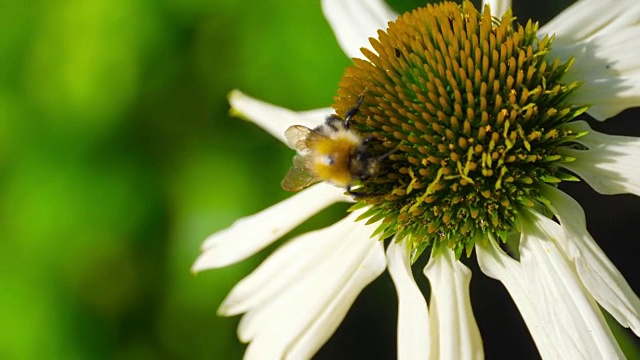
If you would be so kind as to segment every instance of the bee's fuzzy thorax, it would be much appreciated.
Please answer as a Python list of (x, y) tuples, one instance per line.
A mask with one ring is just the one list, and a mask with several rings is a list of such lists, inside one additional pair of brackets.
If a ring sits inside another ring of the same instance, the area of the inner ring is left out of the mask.
[(318, 140), (310, 150), (310, 162), (311, 170), (319, 177), (339, 187), (346, 187), (354, 184), (354, 180), (350, 171), (350, 159), (354, 152), (363, 142), (362, 138), (352, 131), (342, 128), (335, 130), (330, 128), (326, 124), (316, 130), (328, 136)]
[(352, 116), (358, 112), (363, 100), (363, 95), (360, 95), (344, 118), (334, 114), (327, 117), (324, 124), (312, 129), (299, 125), (290, 126), (285, 132), (285, 137), (290, 145), (300, 153), (293, 158), (293, 165), (283, 180), (281, 184), (284, 189), (290, 191), (298, 191), (318, 181), (326, 181), (344, 189), (352, 195), (357, 195), (351, 190), (352, 186), (356, 186), (376, 176), (380, 167), (379, 162), (387, 156), (378, 157), (370, 153), (368, 145), (372, 137), (363, 138), (360, 133), (349, 127)]

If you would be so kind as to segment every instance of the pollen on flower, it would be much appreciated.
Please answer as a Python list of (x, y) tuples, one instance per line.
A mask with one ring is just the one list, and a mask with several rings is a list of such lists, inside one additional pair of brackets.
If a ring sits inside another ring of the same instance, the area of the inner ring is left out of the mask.
[(415, 10), (390, 23), (386, 31), (378, 30), (378, 38), (370, 40), (373, 50), (362, 49), (367, 60), (355, 59), (342, 78), (334, 106), (337, 114), (345, 114), (361, 94), (365, 95), (360, 111), (352, 120), (354, 130), (378, 140), (373, 146), (373, 152), (384, 153), (396, 149), (383, 163), (377, 176), (363, 183), (357, 191), (358, 207), (370, 205), (370, 209), (361, 217), (371, 223), (382, 220), (375, 234), (409, 236), (412, 242), (414, 258), (430, 245), (451, 247), (459, 257), (465, 249), (469, 254), (476, 241), (484, 241), (489, 233), (505, 239), (508, 232), (516, 227), (519, 207), (536, 207), (545, 202), (538, 189), (541, 183), (555, 183), (576, 178), (563, 172), (558, 164), (573, 160), (560, 155), (559, 148), (576, 146), (575, 139), (581, 136), (562, 126), (586, 110), (586, 106), (568, 103), (567, 98), (582, 84), (561, 81), (574, 62), (548, 58), (554, 38), (536, 36), (538, 25), (529, 21), (525, 26), (519, 25), (508, 11), (501, 19), (493, 19), (487, 6), (481, 14), (469, 1), (459, 5), (449, 1)]

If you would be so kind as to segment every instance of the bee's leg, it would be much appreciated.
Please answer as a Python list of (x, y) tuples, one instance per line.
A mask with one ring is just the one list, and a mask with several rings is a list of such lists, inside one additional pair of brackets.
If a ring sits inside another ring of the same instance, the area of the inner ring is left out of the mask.
[[(398, 151), (398, 150), (397, 146), (396, 148), (392, 149), (384, 154), (376, 158), (377, 162), (386, 158), (390, 155)], [(371, 136), (369, 136), (363, 140), (362, 144), (364, 148), (372, 141), (374, 140), (378, 140), (375, 137), (370, 135)]]
[(347, 184), (346, 191), (349, 195), (356, 196), (362, 195), (360, 194), (362, 193), (355, 192), (351, 190), (351, 186)]
[(362, 197), (367, 196), (367, 194), (360, 192), (356, 191), (352, 191), (350, 185), (347, 185), (346, 189), (346, 193), (347, 193), (352, 196), (357, 197)]
[(349, 129), (349, 124), (352, 118), (358, 113), (364, 99), (365, 93), (363, 92), (358, 98), (355, 105), (348, 111), (346, 115), (344, 120), (344, 124), (345, 128)]
[(393, 149), (392, 149), (386, 153), (378, 157), (377, 160), (382, 160), (388, 157), (392, 154), (399, 150), (398, 149), (397, 147)]

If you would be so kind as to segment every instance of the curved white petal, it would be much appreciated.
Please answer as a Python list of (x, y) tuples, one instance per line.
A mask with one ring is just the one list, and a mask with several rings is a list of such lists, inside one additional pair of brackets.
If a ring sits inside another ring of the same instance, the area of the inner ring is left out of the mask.
[(266, 303), (269, 299), (283, 291), (290, 284), (305, 276), (310, 271), (336, 251), (340, 244), (345, 241), (345, 237), (353, 226), (353, 219), (346, 218), (327, 228), (309, 232), (292, 239), (276, 250), (257, 268), (249, 275), (236, 284), (219, 308), (218, 313), (224, 316), (231, 316), (241, 314)]
[(550, 202), (550, 207), (560, 222), (565, 235), (558, 238), (559, 244), (569, 259), (573, 261), (579, 277), (586, 288), (602, 307), (606, 310), (623, 326), (631, 329), (636, 335), (640, 337), (640, 299), (633, 291), (620, 272), (611, 262), (587, 231), (585, 218), (583, 210), (577, 201), (561, 191), (545, 185), (543, 194)]
[(348, 57), (353, 58), (363, 58), (359, 48), (365, 47), (370, 48), (369, 37), (376, 37), (379, 29), (385, 30), (389, 21), (395, 20), (398, 16), (383, 0), (322, 0), (322, 7), (325, 17), (331, 26), (339, 44)]
[(544, 319), (536, 315), (535, 298), (529, 296), (526, 282), (522, 265), (505, 253), (495, 244), (495, 240), (492, 237), (488, 242), (488, 246), (481, 246), (476, 243), (476, 254), (481, 271), (486, 275), (497, 280), (501, 281), (508, 291), (518, 308), (539, 350), (551, 348), (552, 341), (544, 331)]
[(565, 60), (575, 56), (575, 64), (566, 76), (567, 81), (585, 81), (583, 87), (578, 90), (572, 98), (573, 102), (593, 105), (587, 112), (597, 119), (602, 120), (613, 116), (625, 109), (640, 105), (640, 47), (638, 41), (640, 34), (640, 2), (633, 0), (603, 1), (596, 0), (581, 0), (568, 8), (540, 29), (540, 34), (556, 34), (554, 45), (550, 53), (551, 57), (558, 57)]
[(325, 117), (333, 113), (333, 109), (329, 108), (318, 109), (309, 111), (297, 112), (258, 100), (247, 95), (238, 90), (234, 90), (229, 93), (229, 101), (231, 105), (230, 113), (234, 116), (244, 118), (254, 123), (282, 142), (287, 144), (284, 134), (286, 129), (290, 126), (295, 125), (302, 125), (311, 128), (323, 123)]
[(350, 201), (348, 197), (343, 194), (343, 189), (323, 183), (318, 183), (256, 214), (236, 220), (230, 227), (214, 234), (205, 240), (202, 246), (203, 253), (197, 258), (192, 268), (193, 272), (222, 267), (241, 261), (261, 250), (324, 208), (339, 201)]
[(510, 293), (535, 341), (542, 358), (547, 359), (563, 358), (578, 359), (596, 358), (601, 359), (623, 359), (624, 356), (612, 335), (596, 303), (585, 291), (577, 277), (575, 270), (570, 267), (564, 255), (555, 243), (558, 237), (563, 235), (559, 225), (532, 211), (529, 219), (523, 223), (520, 247), (520, 262), (514, 260), (503, 252), (492, 239), (487, 246), (476, 246), (479, 265), (485, 274), (502, 282)]
[(576, 140), (588, 148), (588, 150), (563, 149), (561, 153), (577, 158), (574, 162), (566, 163), (562, 166), (575, 173), (588, 183), (595, 190), (603, 194), (615, 194), (628, 193), (640, 195), (640, 172), (638, 168), (640, 161), (640, 138), (603, 134), (591, 129), (587, 123), (582, 121), (575, 121), (566, 126), (576, 131), (587, 131), (588, 134)]
[[(375, 227), (353, 222), (358, 213), (354, 213), (330, 228), (323, 239), (314, 238), (322, 244), (304, 251), (294, 251), (308, 263), (305, 269), (298, 267), (299, 274), (293, 277), (289, 283), (254, 305), (241, 320), (238, 330), (239, 338), (245, 342), (251, 341), (246, 353), (246, 358), (282, 358), (289, 352), (315, 352), (330, 336), (341, 321), (357, 295), (364, 287), (384, 270), (385, 263), (384, 254), (380, 241), (369, 237)], [(316, 256), (313, 252), (322, 248), (323, 256)], [(279, 274), (272, 273), (276, 282), (280, 282)], [(271, 283), (264, 283), (264, 287), (271, 287)], [(287, 264), (280, 263), (281, 270)], [(256, 271), (267, 271), (262, 267)], [(290, 273), (282, 276), (291, 278)]]
[(485, 5), (489, 5), (490, 7), (492, 16), (499, 17), (503, 15), (512, 5), (512, 1), (510, 0), (483, 0), (482, 3), (482, 8), (483, 10)]
[(428, 277), (431, 287), (431, 297), (429, 307), (431, 334), (432, 339), (431, 358), (436, 359), (482, 359), (484, 356), (481, 337), (472, 310), (469, 293), (469, 285), (471, 277), (471, 272), (468, 268), (455, 258), (453, 251), (449, 249), (445, 249), (438, 251), (433, 251), (430, 259), (423, 273)]
[(589, 40), (604, 33), (615, 32), (619, 35), (621, 34), (620, 30), (640, 23), (640, 9), (636, 0), (619, 0), (613, 1), (591, 0), (580, 0), (568, 7), (550, 21), (540, 28), (540, 33), (549, 34), (556, 34), (555, 44), (560, 45), (565, 45), (574, 44), (578, 42)]
[(376, 244), (370, 250), (367, 256), (362, 263), (358, 266), (349, 280), (342, 288), (336, 296), (325, 306), (323, 311), (315, 320), (287, 351), (286, 359), (302, 359), (311, 358), (314, 353), (326, 342), (335, 331), (346, 315), (349, 309), (361, 291), (370, 283), (382, 274), (386, 266), (382, 243), (376, 239), (367, 239), (370, 241), (376, 241)]
[(408, 246), (406, 239), (398, 243), (394, 239), (388, 247), (387, 252), (388, 269), (397, 291), (398, 301), (398, 311), (397, 358), (401, 360), (412, 359), (428, 359), (430, 352), (429, 314), (425, 298), (416, 284), (412, 273)]

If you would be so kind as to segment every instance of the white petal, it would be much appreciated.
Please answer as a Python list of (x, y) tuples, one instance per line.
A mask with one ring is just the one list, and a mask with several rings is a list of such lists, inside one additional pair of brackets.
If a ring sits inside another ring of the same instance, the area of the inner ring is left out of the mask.
[(539, 32), (545, 34), (556, 34), (555, 44), (564, 46), (591, 39), (597, 36), (610, 31), (615, 31), (619, 34), (621, 34), (620, 30), (639, 23), (640, 15), (640, 9), (636, 0), (621, 0), (613, 1), (591, 0), (580, 0), (567, 8), (550, 21), (540, 28)]
[(489, 5), (490, 7), (492, 16), (499, 17), (503, 15), (512, 5), (512, 1), (510, 0), (483, 0), (482, 3), (482, 8), (483, 10), (485, 5)]
[(535, 299), (529, 296), (527, 287), (528, 285), (525, 281), (522, 266), (521, 264), (503, 252), (495, 243), (494, 239), (490, 239), (487, 246), (481, 246), (476, 243), (476, 254), (480, 268), (484, 274), (490, 277), (501, 281), (508, 291), (518, 308), (525, 322), (537, 345), (538, 349), (542, 348), (546, 349), (550, 348), (552, 343), (547, 334), (542, 331), (544, 328), (544, 323), (541, 317), (536, 316)]
[(640, 105), (640, 48), (638, 41), (640, 34), (640, 3), (636, 0), (603, 1), (597, 0), (583, 0), (577, 2), (540, 29), (540, 34), (556, 34), (554, 45), (550, 53), (550, 57), (558, 57), (565, 60), (575, 56), (575, 64), (566, 76), (566, 81), (585, 81), (584, 85), (572, 96), (572, 102), (592, 105), (588, 113), (597, 119), (602, 120), (613, 116), (625, 109)]
[(387, 250), (387, 256), (389, 272), (396, 288), (398, 299), (398, 311), (397, 358), (401, 360), (412, 359), (428, 359), (430, 353), (429, 314), (425, 299), (414, 279), (411, 268), (409, 252), (406, 239), (400, 242), (392, 241)]
[(545, 187), (543, 194), (551, 202), (550, 207), (562, 225), (565, 235), (564, 237), (559, 237), (559, 244), (573, 263), (583, 284), (600, 305), (606, 310), (623, 326), (631, 329), (636, 335), (640, 336), (640, 299), (633, 291), (618, 269), (614, 266), (587, 231), (584, 212), (580, 205), (572, 198), (561, 191), (551, 187)]
[(471, 271), (464, 265), (460, 261), (456, 260), (452, 250), (444, 249), (440, 251), (433, 251), (430, 259), (423, 273), (428, 277), (431, 287), (431, 297), (429, 306), (430, 312), (430, 322), (432, 342), (431, 359), (480, 359), (484, 357), (481, 337), (471, 307), (469, 292), (469, 285), (471, 277)]
[(276, 250), (256, 269), (252, 273), (236, 284), (219, 308), (218, 313), (224, 316), (232, 316), (246, 312), (263, 304), (298, 279), (304, 276), (326, 258), (335, 252), (353, 225), (353, 219), (344, 219), (329, 227), (306, 233), (291, 240)]
[(302, 125), (310, 128), (314, 128), (321, 124), (325, 122), (326, 118), (330, 115), (336, 113), (332, 108), (328, 107), (329, 108), (324, 108), (301, 111), (297, 113), (300, 117), (300, 122), (294, 124), (298, 125)]
[(618, 38), (625, 37), (633, 37), (632, 41), (617, 47), (612, 38), (599, 37), (586, 43), (568, 47), (555, 46), (550, 53), (552, 58), (556, 57), (565, 60), (570, 56), (575, 56), (576, 60), (574, 65), (564, 78), (568, 82), (575, 81), (584, 82), (583, 86), (571, 95), (571, 102), (578, 104), (590, 104), (591, 106), (587, 112), (597, 120), (605, 120), (616, 115), (625, 109), (640, 106), (640, 50), (636, 45), (640, 29), (626, 31), (625, 35), (617, 35)]
[(302, 125), (311, 128), (315, 127), (323, 122), (325, 117), (335, 112), (330, 108), (318, 109), (309, 111), (297, 112), (270, 104), (251, 97), (238, 90), (232, 90), (229, 95), (229, 101), (231, 105), (231, 113), (232, 115), (241, 117), (253, 122), (282, 142), (287, 144), (284, 134), (286, 129), (290, 126), (295, 125)]
[(563, 358), (574, 359), (623, 359), (624, 357), (593, 298), (586, 294), (579, 280), (555, 242), (562, 232), (558, 224), (532, 211), (531, 218), (523, 222), (523, 230), (520, 246), (520, 262), (515, 261), (507, 255), (491, 240), (486, 247), (476, 246), (478, 261), (483, 272), (489, 276), (500, 280), (506, 287), (521, 313), (543, 359)]
[(358, 266), (349, 280), (342, 288), (338, 294), (325, 306), (323, 311), (307, 329), (304, 333), (291, 347), (288, 351), (286, 358), (291, 359), (304, 359), (311, 358), (314, 353), (326, 342), (335, 331), (346, 315), (349, 309), (361, 291), (370, 283), (383, 273), (386, 265), (382, 243), (376, 239), (367, 239), (378, 242), (370, 250), (367, 256), (360, 266)]
[(360, 48), (365, 47), (370, 48), (368, 37), (377, 37), (377, 30), (381, 29), (385, 30), (389, 21), (395, 20), (398, 16), (383, 0), (322, 0), (322, 8), (325, 16), (332, 28), (340, 46), (349, 58), (362, 57)]
[[(282, 358), (289, 348), (294, 348), (298, 351), (314, 351), (325, 342), (338, 325), (360, 290), (384, 270), (384, 253), (378, 240), (369, 237), (374, 227), (352, 222), (356, 216), (352, 215), (341, 221), (336, 233), (330, 235), (334, 238), (324, 239), (326, 245), (334, 250), (322, 259), (302, 255), (311, 263), (309, 268), (296, 279), (271, 297), (249, 311), (242, 319), (238, 329), (239, 338), (243, 341), (251, 341), (246, 354), (249, 359), (255, 356), (262, 358)], [(303, 335), (309, 330), (315, 335), (310, 339)], [(325, 312), (332, 307), (336, 312)], [(297, 346), (299, 339), (304, 341)], [(374, 261), (377, 253), (378, 261)]]
[(334, 203), (341, 201), (349, 201), (349, 197), (345, 196), (342, 189), (323, 183), (319, 183), (304, 190), (279, 203), (268, 208), (256, 214), (236, 220), (231, 227), (216, 233), (207, 238), (202, 246), (203, 253), (196, 260), (191, 270), (197, 272), (207, 269), (223, 267), (245, 259), (267, 246), (321, 210)]
[(562, 153), (577, 158), (574, 162), (561, 165), (575, 173), (588, 183), (595, 190), (604, 194), (615, 194), (628, 193), (640, 195), (640, 171), (637, 170), (640, 163), (640, 138), (610, 135), (600, 133), (590, 128), (588, 124), (582, 121), (575, 121), (566, 126), (576, 131), (588, 131), (588, 134), (576, 140), (586, 146), (588, 150), (563, 149)]

